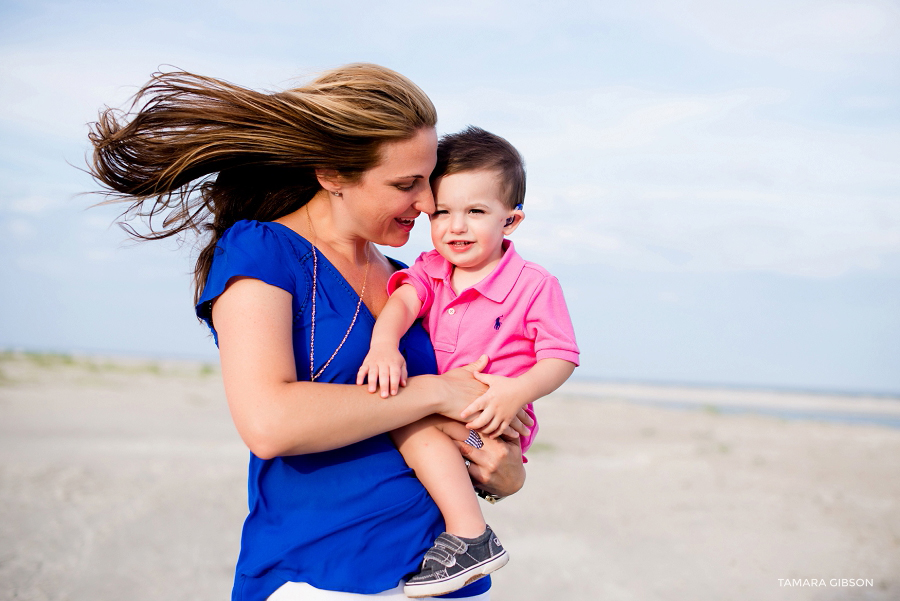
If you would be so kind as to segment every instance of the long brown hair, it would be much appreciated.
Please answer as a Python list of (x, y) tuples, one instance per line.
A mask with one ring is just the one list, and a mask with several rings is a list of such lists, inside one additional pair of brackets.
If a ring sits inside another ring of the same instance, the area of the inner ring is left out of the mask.
[[(271, 221), (303, 207), (320, 188), (314, 173), (315, 168), (334, 169), (349, 182), (379, 163), (382, 143), (411, 138), (421, 127), (435, 127), (437, 117), (433, 104), (421, 89), (405, 77), (389, 69), (374, 64), (352, 64), (325, 72), (305, 86), (276, 93), (258, 92), (216, 79), (184, 72), (158, 73), (136, 94), (128, 111), (104, 108), (88, 136), (95, 149), (88, 170), (109, 195), (105, 203), (127, 202), (120, 224), (136, 239), (157, 240), (191, 231), (209, 238), (202, 244), (194, 272), (195, 301), (199, 297), (209, 271), (217, 241), (228, 227), (242, 219)], [(147, 232), (141, 233), (127, 222), (137, 217), (144, 222)]]

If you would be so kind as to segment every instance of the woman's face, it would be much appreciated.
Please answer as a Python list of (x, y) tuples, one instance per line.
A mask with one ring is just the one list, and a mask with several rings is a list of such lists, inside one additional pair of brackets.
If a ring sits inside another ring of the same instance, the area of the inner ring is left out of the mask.
[(378, 244), (396, 247), (401, 246), (407, 242), (416, 217), (423, 212), (429, 215), (435, 210), (433, 197), (428, 178), (436, 163), (437, 137), (435, 128), (422, 128), (409, 140), (385, 143), (381, 148), (382, 160), (378, 165), (363, 173), (357, 182), (343, 184), (340, 189), (342, 200), (354, 224), (354, 229), (367, 239)]

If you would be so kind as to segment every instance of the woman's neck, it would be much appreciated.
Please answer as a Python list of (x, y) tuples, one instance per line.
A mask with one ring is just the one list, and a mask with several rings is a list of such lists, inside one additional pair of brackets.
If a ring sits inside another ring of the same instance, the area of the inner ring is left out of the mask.
[(369, 241), (352, 232), (347, 226), (347, 220), (339, 218), (339, 210), (330, 199), (328, 192), (320, 191), (302, 208), (279, 219), (282, 224), (302, 235), (330, 258), (339, 258), (349, 264), (364, 265), (367, 259)]

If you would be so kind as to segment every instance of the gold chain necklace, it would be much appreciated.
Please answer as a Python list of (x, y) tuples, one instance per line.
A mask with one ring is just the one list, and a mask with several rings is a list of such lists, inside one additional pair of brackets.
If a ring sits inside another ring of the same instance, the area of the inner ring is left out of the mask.
[[(317, 254), (314, 240), (311, 244), (314, 262), (313, 271), (311, 320), (310, 355), (310, 369), (311, 381), (315, 381), (324, 371), (335, 357), (346, 341), (357, 319), (362, 304), (368, 277), (369, 267), (370, 263), (368, 242), (366, 245), (366, 263), (364, 281), (359, 295), (359, 299), (351, 322), (340, 343), (330, 357), (320, 369), (316, 373), (314, 370), (314, 344), (316, 321), (317, 264)], [(317, 237), (311, 221), (308, 205), (307, 203), (306, 210), (308, 225), (315, 241)]]

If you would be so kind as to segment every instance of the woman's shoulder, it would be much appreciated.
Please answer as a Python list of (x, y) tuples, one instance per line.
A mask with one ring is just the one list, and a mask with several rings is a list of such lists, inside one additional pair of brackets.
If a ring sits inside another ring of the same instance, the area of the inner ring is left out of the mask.
[(239, 220), (224, 232), (218, 242), (214, 253), (212, 269), (216, 271), (229, 271), (250, 268), (254, 273), (271, 274), (279, 272), (294, 272), (297, 265), (303, 264), (312, 246), (298, 234), (286, 226), (276, 222), (263, 222), (252, 220)]
[(198, 314), (201, 318), (206, 316), (212, 301), (222, 293), (234, 277), (246, 277), (256, 279), (285, 290), (293, 295), (305, 295), (308, 278), (304, 264), (310, 248), (308, 242), (288, 228), (276, 222), (262, 222), (250, 220), (242, 220), (235, 223), (222, 234), (217, 243), (203, 292), (197, 306)]
[(311, 246), (307, 240), (286, 226), (276, 222), (264, 222), (253, 220), (239, 220), (227, 229), (220, 238), (217, 246), (224, 250), (233, 248), (248, 251), (252, 251), (256, 249), (265, 249), (270, 251), (278, 249), (291, 250), (302, 254), (308, 252)]
[(396, 271), (408, 268), (408, 265), (402, 261), (389, 256), (385, 255), (385, 257), (394, 269)]

